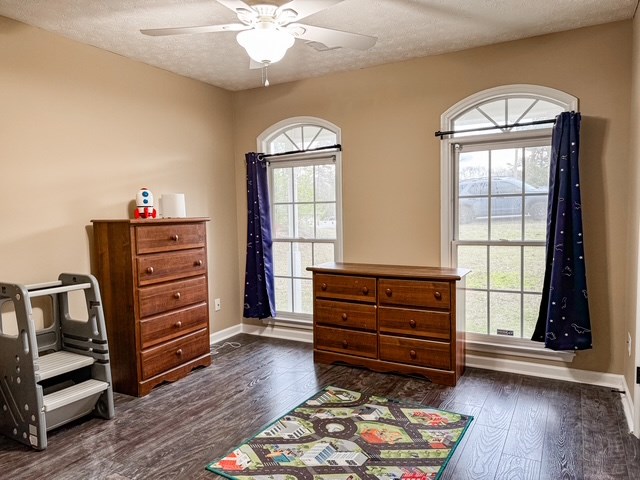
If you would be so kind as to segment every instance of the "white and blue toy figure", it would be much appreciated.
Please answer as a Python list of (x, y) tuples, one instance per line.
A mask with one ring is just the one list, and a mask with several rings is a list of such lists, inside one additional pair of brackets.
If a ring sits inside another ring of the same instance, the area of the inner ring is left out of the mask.
[(134, 213), (135, 219), (144, 218), (156, 218), (157, 214), (154, 204), (153, 195), (151, 191), (144, 187), (136, 193), (136, 208)]

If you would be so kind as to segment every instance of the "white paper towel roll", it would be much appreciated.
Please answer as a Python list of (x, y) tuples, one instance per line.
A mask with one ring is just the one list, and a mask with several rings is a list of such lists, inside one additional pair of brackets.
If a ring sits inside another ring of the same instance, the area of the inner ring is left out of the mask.
[(160, 207), (162, 218), (182, 218), (186, 217), (185, 195), (181, 193), (168, 193), (162, 195), (160, 199)]

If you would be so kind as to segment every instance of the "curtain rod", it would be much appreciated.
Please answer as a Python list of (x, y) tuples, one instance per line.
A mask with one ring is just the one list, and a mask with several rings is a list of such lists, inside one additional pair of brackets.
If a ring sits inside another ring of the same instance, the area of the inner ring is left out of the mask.
[(482, 131), (498, 129), (503, 129), (516, 127), (523, 126), (528, 126), (555, 123), (555, 119), (546, 119), (544, 120), (532, 121), (530, 122), (516, 123), (504, 125), (500, 125), (485, 127), (461, 130), (443, 131), (436, 131), (434, 136), (438, 137), (442, 140), (444, 136), (453, 135), (453, 134), (462, 133)]
[(335, 144), (335, 145), (319, 147), (311, 149), (301, 150), (297, 150), (272, 154), (260, 154), (261, 158), (264, 159), (268, 158), (275, 157), (290, 155), (305, 153), (320, 151), (329, 150), (334, 150), (341, 151), (342, 149), (340, 144)]

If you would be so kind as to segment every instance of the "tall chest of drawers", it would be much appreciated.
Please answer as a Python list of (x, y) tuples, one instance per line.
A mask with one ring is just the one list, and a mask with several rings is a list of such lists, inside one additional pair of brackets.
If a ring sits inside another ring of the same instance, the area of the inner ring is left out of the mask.
[(210, 365), (209, 319), (206, 241), (206, 218), (181, 219), (92, 220), (94, 237), (94, 265), (100, 286), (110, 347), (111, 366), (114, 391), (135, 396), (144, 396), (161, 383), (180, 379), (197, 367)]
[(328, 263), (308, 268), (313, 274), (314, 308), (314, 361), (321, 363), (339, 362), (379, 371), (421, 375), (437, 383), (455, 386), (465, 367), (464, 300), (463, 289), (459, 288), (468, 270), (460, 269), (341, 263)]

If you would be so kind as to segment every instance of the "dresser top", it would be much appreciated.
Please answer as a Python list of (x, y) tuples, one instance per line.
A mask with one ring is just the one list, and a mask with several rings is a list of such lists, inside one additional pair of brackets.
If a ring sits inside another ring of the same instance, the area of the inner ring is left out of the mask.
[(317, 273), (342, 274), (369, 276), (378, 276), (404, 278), (428, 279), (459, 280), (471, 271), (467, 269), (447, 268), (436, 267), (416, 266), (388, 265), (334, 262), (330, 262), (315, 266), (307, 267), (307, 270)]
[(205, 222), (211, 220), (206, 217), (188, 217), (186, 218), (167, 218), (145, 219), (92, 219), (91, 223), (123, 223), (136, 225), (153, 224), (173, 224), (182, 223)]

